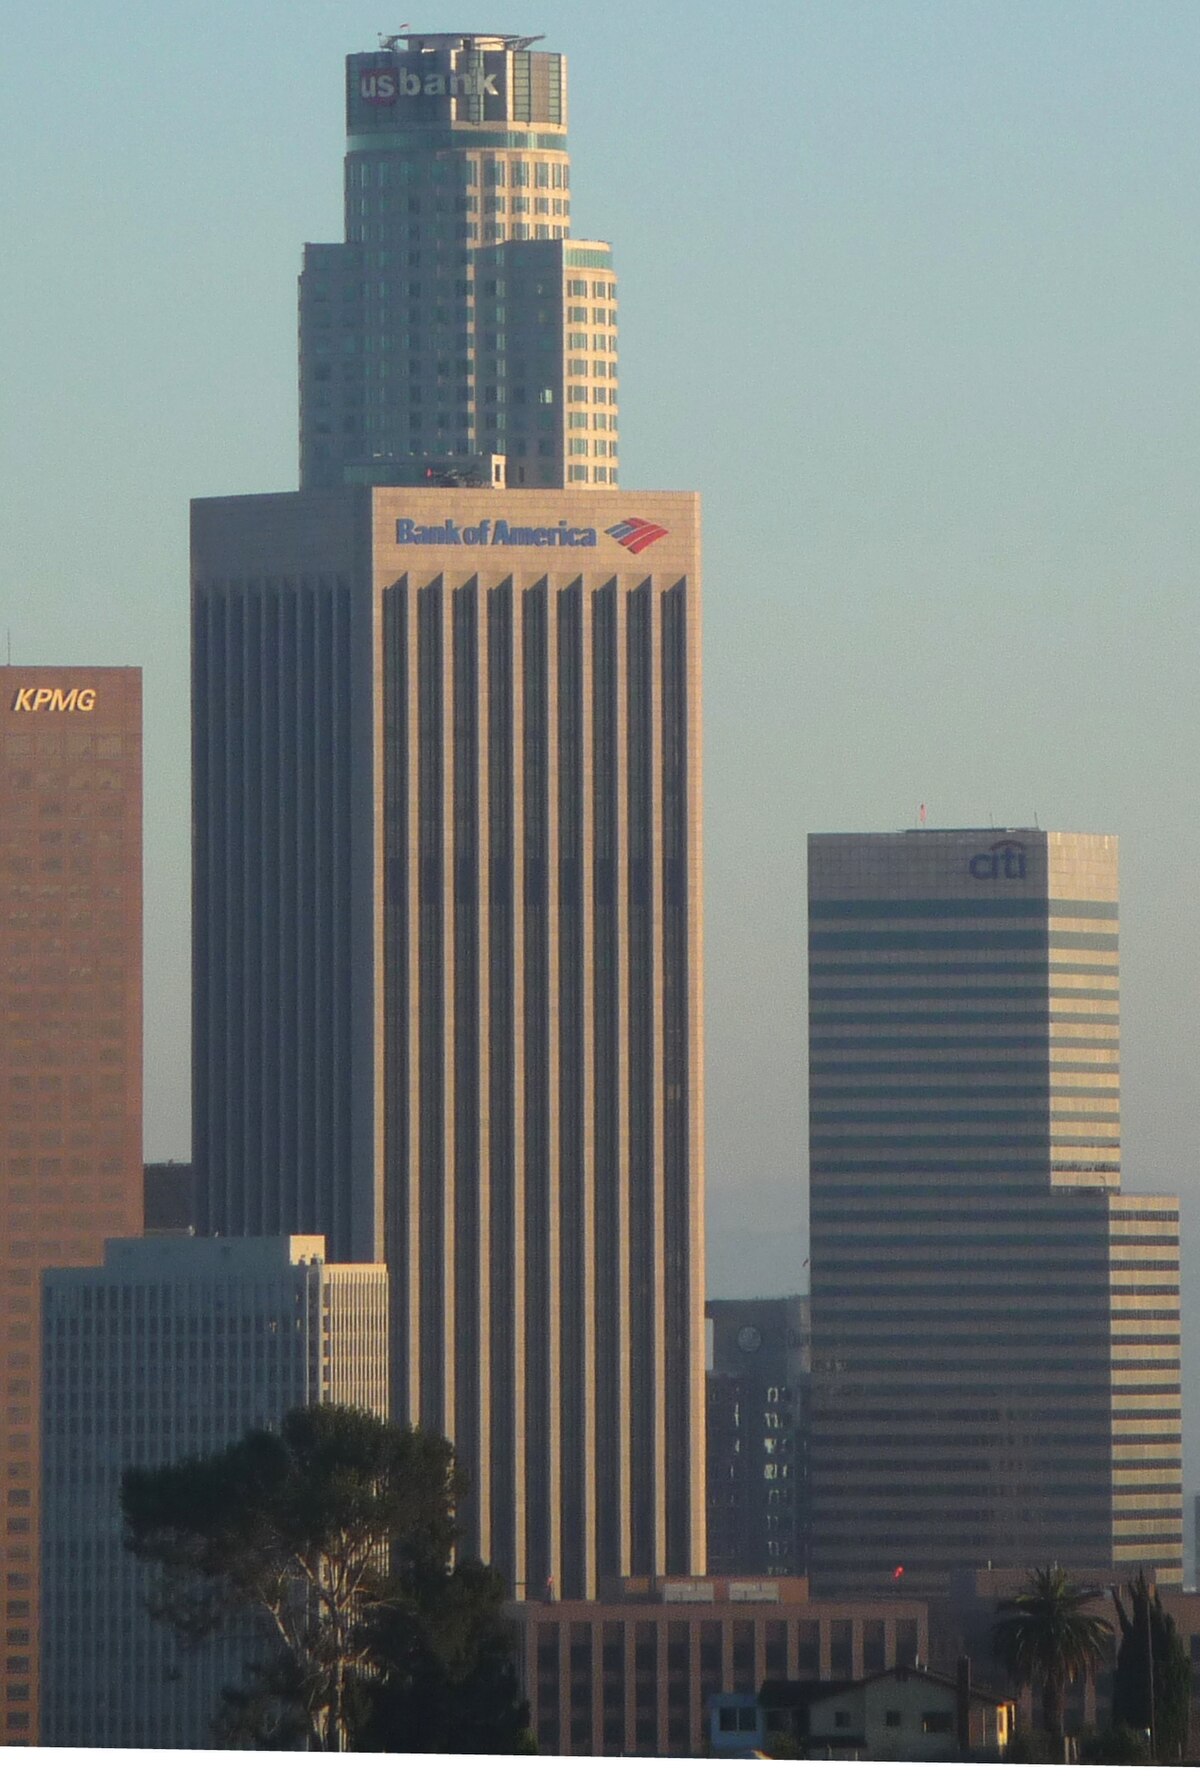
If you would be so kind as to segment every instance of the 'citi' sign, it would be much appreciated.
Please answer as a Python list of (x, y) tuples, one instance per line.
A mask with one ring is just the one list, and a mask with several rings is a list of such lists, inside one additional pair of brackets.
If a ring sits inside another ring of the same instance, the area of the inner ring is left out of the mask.
[(1026, 855), (1023, 846), (1018, 843), (1005, 841), (993, 844), (988, 850), (976, 854), (968, 861), (968, 870), (972, 878), (981, 881), (1014, 880), (1024, 880), (1026, 876)]
[(96, 690), (91, 688), (43, 688), (25, 687), (16, 689), (11, 710), (15, 712), (91, 712), (95, 707), (97, 695)]

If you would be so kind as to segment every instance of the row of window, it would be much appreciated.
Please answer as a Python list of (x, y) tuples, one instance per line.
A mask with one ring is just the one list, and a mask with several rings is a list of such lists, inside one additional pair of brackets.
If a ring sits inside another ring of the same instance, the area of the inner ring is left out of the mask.
[[(567, 236), (569, 226), (563, 223), (530, 225), (522, 222), (514, 223), (508, 231), (499, 222), (491, 221), (482, 225), (482, 236), (479, 224), (466, 222), (455, 225), (453, 235), (457, 241), (468, 244), (477, 242), (498, 243), (504, 239), (527, 240), (561, 240)], [(382, 243), (390, 237), (387, 225), (359, 222), (350, 225), (347, 238), (353, 243), (364, 244), (373, 242)]]
[[(414, 161), (385, 157), (376, 161), (360, 160), (348, 163), (347, 187), (361, 189), (420, 183), (426, 178), (436, 184), (480, 184), (480, 161), (472, 155), (461, 161)], [(530, 162), (520, 159), (510, 160), (485, 156), (482, 161), (483, 184), (490, 186), (534, 187), (538, 189), (566, 189), (569, 185), (569, 168), (565, 162)]]

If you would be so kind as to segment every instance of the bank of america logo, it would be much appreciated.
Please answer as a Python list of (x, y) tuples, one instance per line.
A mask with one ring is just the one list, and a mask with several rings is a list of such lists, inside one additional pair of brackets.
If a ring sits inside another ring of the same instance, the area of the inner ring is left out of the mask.
[(633, 554), (637, 554), (667, 535), (668, 529), (639, 518), (630, 517), (606, 530), (607, 534), (615, 539)]

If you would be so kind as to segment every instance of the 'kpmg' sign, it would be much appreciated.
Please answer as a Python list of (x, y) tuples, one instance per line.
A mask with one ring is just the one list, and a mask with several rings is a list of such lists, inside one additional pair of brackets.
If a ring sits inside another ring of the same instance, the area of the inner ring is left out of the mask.
[(91, 712), (96, 705), (97, 691), (91, 688), (49, 688), (21, 687), (16, 690), (11, 710), (15, 712)]

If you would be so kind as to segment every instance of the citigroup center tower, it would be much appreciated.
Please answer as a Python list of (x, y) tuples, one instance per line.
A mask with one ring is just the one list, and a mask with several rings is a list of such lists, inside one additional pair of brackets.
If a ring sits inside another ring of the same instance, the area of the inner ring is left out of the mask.
[(197, 501), (193, 509), (194, 908), (194, 1143), (202, 1230), (233, 1234), (322, 1232), (330, 1259), (389, 1264), (393, 1417), (444, 1432), (473, 1482), (461, 1519), (469, 1546), (503, 1571), (515, 1596), (593, 1596), (608, 1577), (704, 1571), (700, 684), (698, 498), (616, 489), (616, 333), (610, 250), (569, 236), (565, 64), (522, 38), (445, 35), (399, 38), (348, 62), (347, 242), (308, 250), (301, 285), (302, 485), (300, 492)]

